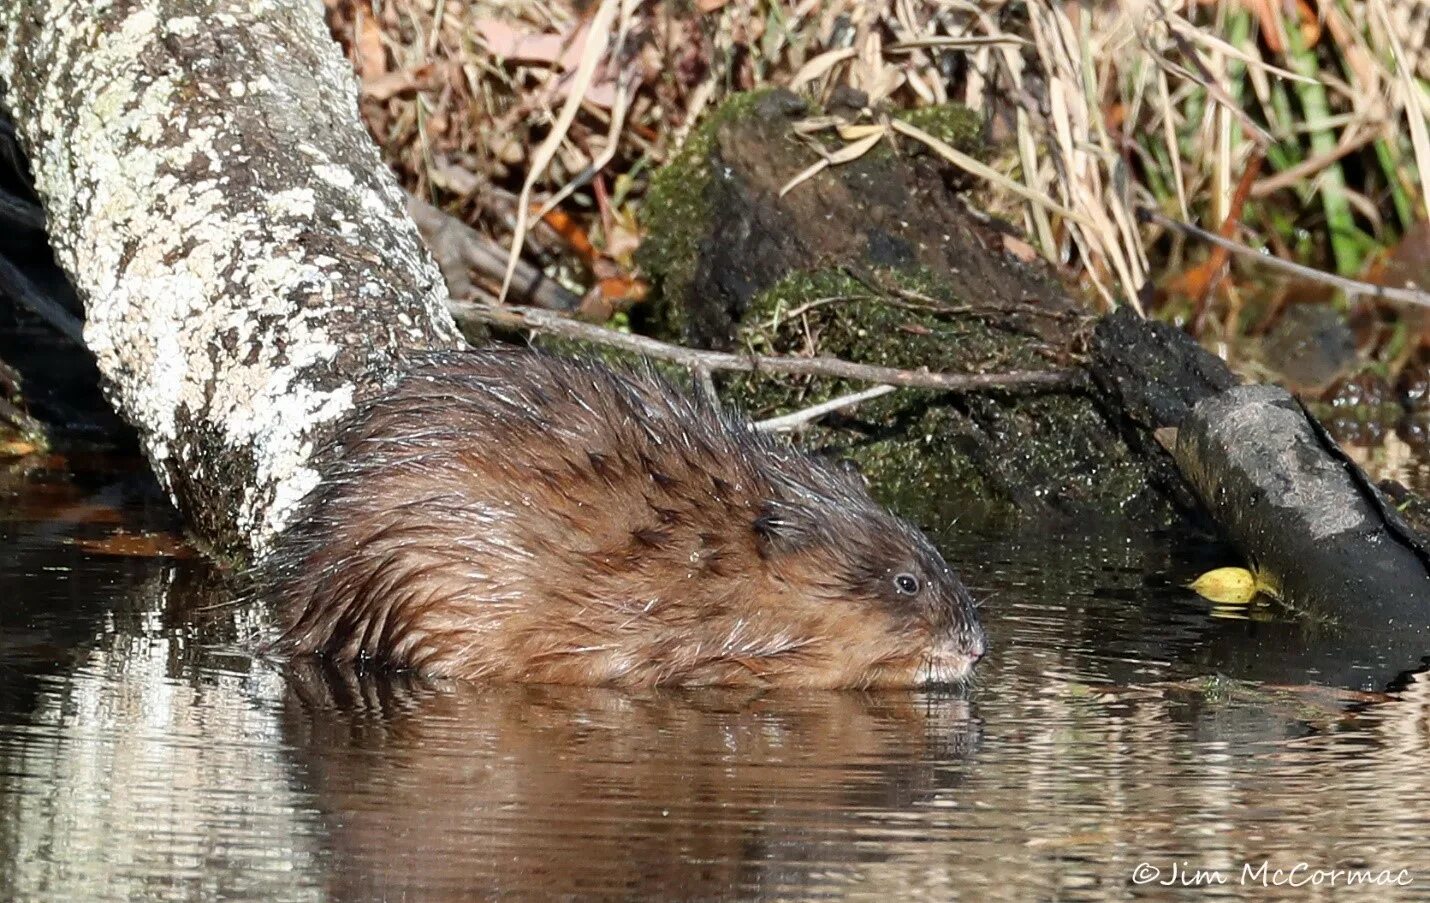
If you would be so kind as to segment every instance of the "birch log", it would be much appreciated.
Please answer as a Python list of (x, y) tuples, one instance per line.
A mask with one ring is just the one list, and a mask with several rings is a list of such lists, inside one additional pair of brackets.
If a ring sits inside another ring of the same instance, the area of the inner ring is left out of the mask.
[(45, 206), (56, 256), (85, 300), (85, 334), (117, 410), (137, 428), (153, 469), (197, 536), (220, 553), (249, 557), (261, 552), (317, 478), (309, 459), (334, 422), (367, 390), (381, 383), (404, 351), (460, 345), (460, 336), (445, 309), (441, 277), (404, 210), (403, 197), (359, 121), (352, 71), (329, 37), (315, 0), (12, 0), (0, 4), (0, 98), (18, 125)]

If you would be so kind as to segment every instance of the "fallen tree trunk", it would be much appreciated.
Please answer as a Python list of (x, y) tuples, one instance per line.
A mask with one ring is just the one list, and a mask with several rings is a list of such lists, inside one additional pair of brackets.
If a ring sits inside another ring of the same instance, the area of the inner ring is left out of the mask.
[(308, 463), (313, 449), (358, 396), (380, 384), (395, 358), (408, 349), (459, 346), (460, 338), (444, 307), (442, 280), (404, 209), (404, 198), (359, 122), (352, 74), (324, 27), (320, 11), (308, 0), (131, 0), (109, 4), (18, 0), (0, 7), (0, 99), (14, 118), (31, 162), (58, 261), (76, 285), (85, 307), (85, 335), (116, 408), (137, 429), (154, 470), (196, 535), (219, 553), (247, 557), (263, 549), (318, 477)]
[(1103, 318), (1097, 327), (1089, 367), (1107, 404), (1121, 411), (1148, 458), (1169, 457), (1216, 527), (1258, 574), (1260, 583), (1314, 620), (1381, 631), (1401, 649), (1418, 646), (1430, 654), (1430, 571), (1421, 539), (1290, 394), (1274, 386), (1238, 385), (1223, 362), (1203, 351), (1178, 330), (1121, 312)]
[(1402, 523), (1389, 521), (1386, 505), (1352, 463), (1337, 454), (1298, 403), (1284, 390), (1269, 385), (1239, 386), (1200, 401), (1179, 427), (1173, 456), (1219, 525), (1262, 575), (1262, 583), (1309, 613), (1380, 624), (1418, 637), (1426, 653), (1430, 653), (1430, 578), (1423, 553)]

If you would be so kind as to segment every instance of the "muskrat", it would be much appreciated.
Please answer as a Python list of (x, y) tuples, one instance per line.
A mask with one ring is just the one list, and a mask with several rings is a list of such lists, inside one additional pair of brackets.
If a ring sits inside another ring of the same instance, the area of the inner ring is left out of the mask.
[(648, 372), (620, 372), (593, 361), (562, 358), (527, 349), (497, 348), (419, 356), (395, 386), (364, 404), (339, 432), (313, 492), (257, 571), (259, 587), (278, 604), (282, 630), (272, 649), (408, 668), (433, 676), (576, 684), (706, 684), (808, 687), (901, 687), (962, 681), (984, 650), (984, 635), (963, 584), (923, 534), (873, 501), (858, 475), (788, 447)]

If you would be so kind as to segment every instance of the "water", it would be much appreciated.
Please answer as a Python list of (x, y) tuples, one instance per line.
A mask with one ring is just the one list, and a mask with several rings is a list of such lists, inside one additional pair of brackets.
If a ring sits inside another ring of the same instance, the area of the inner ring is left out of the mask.
[[(1216, 612), (1180, 586), (1221, 554), (1169, 535), (948, 536), (946, 544), (980, 594), (994, 650), (969, 693), (650, 692), (433, 684), (322, 667), (284, 668), (247, 654), (252, 615), (234, 609), (200, 561), (103, 553), (100, 540), (173, 526), (132, 462), (79, 462), (56, 469), (13, 467), (0, 478), (0, 899), (18, 900), (607, 898), (956, 900), (1109, 899), (1263, 895), (1273, 899), (1430, 898), (1430, 682), (1400, 678), (1402, 652), (1357, 651), (1355, 638), (1316, 638), (1270, 611)], [(1397, 888), (1268, 887), (1276, 869), (1408, 869)], [(1159, 881), (1226, 881), (1203, 889), (1134, 883), (1159, 868)]]

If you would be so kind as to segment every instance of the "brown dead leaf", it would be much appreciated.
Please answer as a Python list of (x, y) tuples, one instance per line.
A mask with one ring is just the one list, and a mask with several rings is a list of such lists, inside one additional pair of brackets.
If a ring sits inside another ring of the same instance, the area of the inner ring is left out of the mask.
[[(615, 106), (617, 99), (618, 85), (614, 79), (605, 79), (594, 82), (587, 91), (583, 99), (588, 104), (609, 111)], [(558, 96), (564, 95), (564, 90), (559, 92)]]
[(567, 39), (558, 34), (533, 34), (517, 30), (509, 23), (497, 20), (483, 19), (474, 23), (473, 28), (492, 54), (500, 58), (522, 63), (552, 65), (562, 60), (567, 48)]
[[(1364, 277), (1365, 281), (1393, 288), (1409, 288), (1430, 289), (1430, 222), (1422, 221), (1409, 228), (1398, 244), (1378, 255), (1368, 267)], [(1430, 349), (1430, 310), (1421, 308), (1404, 314), (1406, 321), (1412, 324), (1417, 333), (1416, 346)]]
[(411, 69), (388, 73), (372, 80), (364, 80), (361, 88), (363, 96), (378, 101), (384, 101), (396, 96), (421, 91), (431, 91), (442, 87), (433, 64), (424, 64)]
[(358, 72), (363, 80), (377, 79), (387, 71), (386, 54), (383, 44), (381, 31), (376, 22), (366, 8), (361, 4), (355, 4), (354, 42), (355, 56)]
[(583, 58), (590, 35), (589, 21), (583, 20), (572, 29), (562, 34), (543, 33), (535, 34), (519, 31), (508, 23), (496, 20), (480, 20), (473, 26), (492, 54), (507, 60), (532, 65), (545, 65), (562, 72), (572, 72)]
[[(496, 20), (479, 20), (473, 27), (493, 55), (509, 61), (531, 65), (544, 65), (568, 75), (555, 84), (554, 99), (563, 99), (571, 89), (570, 73), (574, 72), (586, 50), (590, 35), (589, 22), (583, 20), (574, 29), (564, 34), (534, 34), (520, 31), (507, 22)], [(598, 76), (586, 90), (582, 101), (609, 111), (616, 103), (617, 83), (613, 73), (605, 73)]]
[(591, 323), (607, 323), (616, 312), (616, 305), (605, 296), (600, 286), (596, 285), (591, 288), (584, 294), (576, 311), (576, 318)]
[(627, 275), (621, 275), (600, 279), (597, 284), (602, 297), (615, 306), (623, 307), (644, 300), (648, 293), (649, 287), (644, 281)]
[(1032, 263), (1040, 256), (1035, 248), (1027, 242), (1015, 236), (1006, 234), (1002, 236), (1004, 252), (1009, 254), (1024, 263)]
[[(567, 212), (559, 209), (546, 213), (543, 218), (543, 222), (552, 229), (583, 262), (589, 268), (598, 255), (583, 225)], [(539, 213), (539, 205), (532, 205), (532, 214)]]
[(1372, 263), (1365, 276), (1366, 281), (1389, 287), (1416, 287), (1430, 290), (1430, 222), (1420, 222), (1409, 229), (1398, 244), (1381, 255)]

